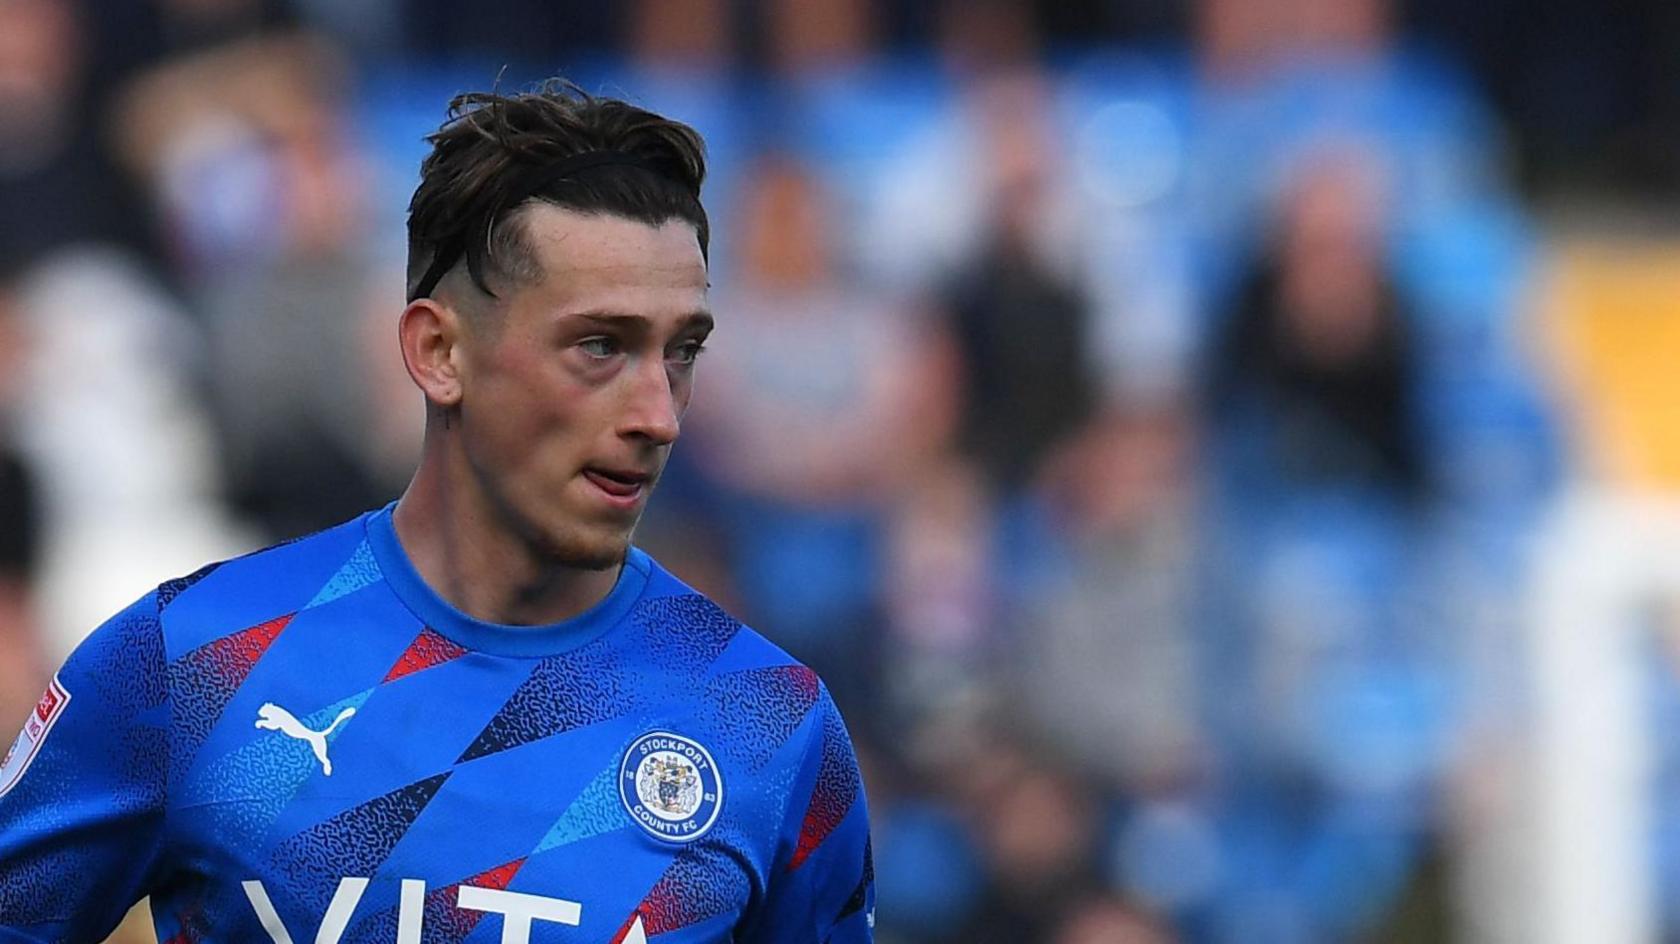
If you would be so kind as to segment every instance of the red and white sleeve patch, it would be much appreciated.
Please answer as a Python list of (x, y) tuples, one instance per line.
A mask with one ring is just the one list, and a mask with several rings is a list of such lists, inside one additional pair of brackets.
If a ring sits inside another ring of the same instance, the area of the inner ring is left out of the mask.
[(70, 694), (54, 675), (44, 694), (26, 720), (23, 729), (0, 763), (0, 797), (4, 797), (21, 779), (70, 700)]

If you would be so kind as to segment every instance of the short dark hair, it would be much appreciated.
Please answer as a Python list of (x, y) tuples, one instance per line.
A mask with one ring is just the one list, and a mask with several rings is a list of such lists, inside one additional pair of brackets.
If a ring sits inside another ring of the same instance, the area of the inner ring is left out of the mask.
[(541, 274), (521, 227), (506, 225), (519, 208), (533, 199), (585, 213), (613, 214), (657, 226), (674, 219), (694, 225), (703, 257), (709, 251), (709, 223), (699, 197), (705, 171), (704, 142), (693, 128), (617, 99), (592, 96), (571, 83), (552, 79), (531, 91), (507, 95), (491, 92), (461, 93), (450, 102), (447, 121), (426, 139), (433, 149), (421, 164), (421, 181), (409, 204), (407, 290), (409, 300), (431, 293), (438, 280), (464, 257), (473, 285), (494, 298), (488, 277), (527, 281)]

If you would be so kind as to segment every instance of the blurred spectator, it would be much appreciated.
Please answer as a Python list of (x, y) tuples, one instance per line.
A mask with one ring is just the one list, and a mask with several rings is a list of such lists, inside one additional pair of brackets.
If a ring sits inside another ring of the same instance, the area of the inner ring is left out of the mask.
[[(1437, 813), (1431, 790), (1449, 757), (1440, 733), (1447, 725), (1453, 664), (1433, 619), (1419, 619), (1416, 601), (1439, 594), (1419, 567), (1431, 500), (1439, 497), (1426, 456), (1420, 400), (1426, 374), (1416, 337), (1420, 318), (1397, 286), (1387, 242), (1387, 182), (1377, 150), (1346, 148), (1305, 152), (1291, 165), (1257, 261), (1216, 332), (1206, 378), (1214, 502), (1207, 572), (1209, 608), (1201, 634), (1207, 710), (1221, 753), (1218, 818), (1230, 875), (1215, 904), (1222, 940), (1255, 933), (1280, 941), (1357, 934), (1383, 918), (1405, 887)], [(1323, 866), (1358, 878), (1335, 891)]]
[(993, 770), (983, 773), (967, 769), (952, 770), (952, 775), (970, 774), (975, 782), (968, 789), (966, 812), (979, 839), (989, 880), (977, 908), (958, 940), (979, 944), (1050, 940), (1060, 917), (1102, 888), (1097, 866), (1100, 801), (1083, 777), (1024, 751), (1013, 763), (996, 763), (1009, 749), (1007, 745), (969, 758), (970, 764), (993, 764)]
[[(933, 580), (925, 554), (914, 571), (919, 587), (973, 587), (967, 612), (983, 614), (987, 625), (967, 633), (1014, 677), (1004, 683), (1039, 724), (1039, 735), (1103, 774), (1144, 779), (1173, 776), (1192, 752), (1190, 679), (1185, 639), (1189, 552), (1185, 523), (1186, 428), (1179, 408), (1164, 400), (1145, 405), (1121, 399), (1127, 382), (1100, 374), (1090, 275), (1112, 260), (1077, 243), (1093, 221), (1076, 213), (1077, 173), (1062, 155), (1050, 78), (1031, 68), (1031, 35), (1019, 12), (990, 5), (980, 25), (958, 26), (954, 7), (950, 54), (976, 75), (961, 102), (963, 120), (946, 131), (978, 154), (971, 175), (953, 167), (930, 181), (927, 212), (965, 221), (948, 231), (956, 257), (942, 266), (939, 299), (958, 365), (960, 413), (955, 456), (970, 469), (980, 493), (960, 528), (947, 517), (944, 532), (963, 535), (970, 558), (947, 553), (948, 577)], [(943, 546), (912, 531), (942, 523), (921, 511), (901, 519), (904, 548)], [(938, 647), (947, 674), (977, 674), (975, 653)], [(937, 660), (913, 672), (928, 703)], [(894, 660), (897, 670), (915, 669), (916, 660)], [(918, 628), (900, 617), (901, 633)]]
[(1281, 199), (1273, 235), (1216, 340), (1209, 370), (1209, 406), (1215, 433), (1226, 443), (1220, 473), (1227, 482), (1263, 495), (1268, 482), (1276, 494), (1315, 489), (1344, 490), (1405, 499), (1423, 498), (1428, 490), (1416, 402), (1419, 379), (1411, 316), (1403, 308), (1385, 259), (1382, 223), (1382, 194), (1372, 166), (1355, 153), (1307, 163)]
[(1194, 628), (1197, 558), (1194, 493), (1185, 483), (1193, 468), (1184, 421), (1173, 416), (1150, 416), (1111, 422), (1102, 443), (1084, 445), (1066, 473), (1072, 479), (1065, 530), (1071, 534), (1067, 559), (1039, 581), (1032, 595), (1017, 610), (1010, 659), (1015, 678), (1002, 684), (1018, 693), (1019, 703), (1038, 724), (1041, 737), (1117, 787), (1144, 794), (1197, 782), (1211, 762), (1202, 725)]
[(1032, 486), (1048, 457), (1093, 419), (1098, 392), (1088, 337), (1089, 306), (1081, 290), (1044, 257), (1035, 229), (1043, 215), (1052, 172), (1041, 153), (1050, 144), (1028, 115), (999, 115), (990, 129), (996, 135), (986, 163), (992, 174), (976, 251), (959, 266), (943, 296), (961, 368), (962, 409), (958, 436), (961, 453), (978, 466), (989, 486), (1005, 497)]
[(763, 0), (769, 63), (773, 71), (788, 75), (841, 71), (866, 65), (875, 40), (872, 4), (865, 0)]
[[(126, 153), (157, 192), (180, 249), (189, 287), (208, 331), (210, 378), (226, 455), (229, 495), (236, 507), (276, 538), (296, 536), (341, 521), (392, 498), (401, 484), (380, 480), (380, 439), (367, 433), (384, 425), (372, 408), (386, 405), (372, 398), (361, 322), (380, 267), (366, 230), (365, 170), (344, 126), (339, 97), (347, 76), (337, 52), (317, 38), (295, 33), (219, 47), (165, 63), (138, 79), (124, 101)], [(401, 295), (394, 277), (386, 287), (389, 306)]]
[(1321, 57), (1336, 59), (1365, 59), (1382, 55), (1392, 41), (1393, 0), (1202, 0), (1196, 5), (1195, 22), (1197, 48), (1204, 74), (1216, 81), (1242, 84), (1290, 66)]
[(69, 246), (93, 242), (123, 246), (150, 258), (156, 253), (155, 236), (143, 204), (109, 158), (99, 111), (89, 104), (101, 90), (88, 68), (90, 58), (97, 64), (99, 49), (89, 49), (85, 15), (69, 0), (12, 0), (0, 5), (0, 257), (28, 262)]
[(734, 43), (729, 3), (724, 0), (639, 0), (630, 7), (627, 50), (639, 72), (656, 74), (671, 71), (689, 73), (717, 73), (727, 71)]
[(852, 234), (854, 250), (869, 276), (909, 290), (935, 285), (959, 272), (967, 272), (984, 252), (1005, 249), (1034, 260), (1033, 271), (1043, 273), (1046, 264), (1058, 285), (1083, 275), (1077, 250), (1083, 222), (1060, 146), (1061, 130), (1049, 80), (1035, 63), (971, 64), (962, 58), (970, 53), (953, 50), (950, 55), (979, 71), (965, 76), (958, 95), (916, 128), (878, 166), (864, 227)]
[(999, 75), (1032, 71), (1038, 65), (1041, 52), (1040, 16), (1031, 5), (1010, 0), (949, 0), (938, 5), (937, 50), (946, 71), (966, 82), (980, 82)]
[(345, 178), (342, 138), (333, 106), (348, 77), (334, 49), (308, 33), (261, 34), (165, 61), (136, 77), (120, 98), (117, 127), (124, 160), (150, 189), (164, 217), (179, 265), (192, 283), (227, 269), (244, 269), (293, 252), (325, 254), (353, 237), (359, 182)]
[[(163, 258), (150, 209), (111, 159), (108, 103), (134, 69), (192, 40), (193, 30), (165, 29), (166, 6), (147, 3), (92, 8), (66, 0), (21, 0), (0, 5), (0, 253), (20, 264), (8, 287), (13, 323), (27, 342), (17, 360), (12, 443), (38, 487), (38, 568), (35, 581), (47, 661), (54, 662), (100, 619), (157, 581), (238, 547), (214, 505), (214, 462), (201, 415), (186, 397), (200, 348), (165, 288), (169, 278), (152, 267)], [(195, 21), (219, 4), (181, 4), (177, 12)]]

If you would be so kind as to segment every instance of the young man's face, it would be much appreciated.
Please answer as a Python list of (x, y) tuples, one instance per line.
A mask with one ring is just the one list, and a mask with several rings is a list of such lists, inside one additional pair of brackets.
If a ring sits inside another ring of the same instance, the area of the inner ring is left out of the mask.
[(496, 514), (554, 563), (599, 569), (618, 565), (675, 440), (692, 391), (694, 358), (712, 326), (706, 308), (707, 274), (693, 225), (674, 220), (657, 227), (611, 215), (589, 215), (539, 204), (524, 212), (524, 226), (543, 272), (539, 280), (504, 293), (505, 303), (466, 332), (461, 419), (466, 458)]

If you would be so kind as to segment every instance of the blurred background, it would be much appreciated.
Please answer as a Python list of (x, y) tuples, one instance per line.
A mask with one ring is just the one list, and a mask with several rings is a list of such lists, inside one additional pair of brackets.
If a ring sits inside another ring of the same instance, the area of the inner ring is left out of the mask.
[(560, 75), (693, 123), (710, 143), (715, 337), (700, 373), (700, 393), (640, 541), (679, 573), (823, 672), (848, 717), (867, 771), (884, 942), (1628, 942), (1680, 939), (1680, 264), (1680, 7), (1669, 0), (703, 0), (0, 0), (0, 715), (12, 730), (79, 636), (150, 587), (200, 564), (338, 522), (399, 495), (417, 453), (422, 403), (401, 369), (393, 327), (403, 304), (404, 207), (451, 94)]

